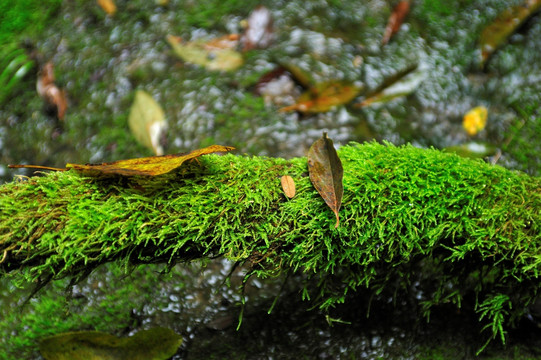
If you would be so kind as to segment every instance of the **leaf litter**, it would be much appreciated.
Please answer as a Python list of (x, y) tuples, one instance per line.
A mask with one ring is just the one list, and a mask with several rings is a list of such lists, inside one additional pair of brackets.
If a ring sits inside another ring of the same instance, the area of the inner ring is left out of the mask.
[(308, 152), (307, 157), (310, 180), (327, 205), (329, 206), (336, 216), (336, 221), (335, 228), (339, 227), (339, 212), (341, 205), (343, 193), (343, 169), (341, 161), (334, 147), (333, 142), (328, 136), (325, 131), (322, 137), (313, 143)]
[(186, 161), (191, 160), (203, 155), (219, 152), (228, 152), (235, 149), (234, 147), (217, 145), (212, 145), (201, 149), (194, 150), (188, 153), (183, 153), (130, 159), (98, 164), (74, 164), (68, 163), (65, 169), (54, 168), (30, 165), (7, 165), (11, 168), (35, 168), (48, 170), (65, 171), (72, 169), (88, 176), (98, 177), (117, 176), (156, 176), (165, 174), (181, 167)]

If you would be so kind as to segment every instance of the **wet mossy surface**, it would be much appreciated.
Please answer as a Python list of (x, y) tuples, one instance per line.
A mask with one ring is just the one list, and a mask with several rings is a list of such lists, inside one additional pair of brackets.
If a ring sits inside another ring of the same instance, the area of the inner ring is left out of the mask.
[[(341, 226), (335, 230), (333, 215), (314, 190), (307, 175), (305, 158), (291, 159), (210, 155), (174, 174), (148, 179), (92, 179), (65, 171), (2, 186), (4, 216), (0, 230), (2, 249), (7, 251), (1, 269), (17, 277), (21, 286), (66, 277), (78, 282), (102, 264), (113, 261), (129, 269), (135, 264), (187, 262), (194, 259), (223, 257), (231, 262), (242, 264), (245, 281), (248, 275), (263, 289), (266, 279), (283, 278), (283, 286), (277, 283), (262, 291), (263, 298), (248, 292), (247, 321), (277, 296), (319, 315), (328, 326), (352, 330), (369, 315), (378, 319), (393, 307), (412, 307), (406, 319), (396, 319), (403, 325), (415, 320), (416, 332), (434, 328), (423, 323), (427, 318), (437, 325), (441, 322), (441, 309), (454, 309), (455, 314), (476, 324), (470, 351), (475, 353), (491, 338), (510, 342), (508, 333), (518, 321), (525, 321), (537, 299), (538, 254), (541, 196), (539, 179), (491, 165), (438, 151), (371, 143), (341, 147), (339, 153), (344, 165), (344, 197)], [(286, 173), (293, 177), (297, 187), (297, 197), (287, 201), (279, 185), (279, 176)], [(238, 293), (225, 303), (223, 311), (232, 328), (236, 320), (230, 312), (247, 299)], [(376, 333), (374, 353), (392, 351), (382, 341), (384, 333)], [(258, 354), (262, 351), (256, 343), (247, 353)], [(292, 345), (281, 343), (284, 347), (276, 350), (288, 353)], [(221, 281), (229, 281), (227, 274), (220, 274)], [(273, 334), (277, 329), (270, 327), (264, 331)], [(186, 285), (186, 297), (194, 296)], [(271, 312), (271, 319), (283, 320)], [(351, 314), (348, 305), (358, 310)]]
[[(214, 73), (176, 60), (165, 40), (166, 34), (178, 35), (187, 40), (219, 36), (241, 30), (240, 23), (257, 3), (234, 1), (170, 1), (166, 7), (151, 1), (117, 1), (118, 12), (110, 18), (92, 1), (40, 2), (24, 1), (2, 13), (17, 12), (5, 38), (36, 50), (43, 61), (54, 61), (58, 85), (68, 91), (69, 107), (65, 122), (58, 122), (35, 93), (35, 73), (25, 77), (8, 101), (0, 106), (0, 174), (4, 182), (12, 181), (15, 172), (6, 168), (7, 163), (29, 163), (60, 167), (68, 163), (97, 162), (152, 155), (129, 134), (127, 118), (135, 89), (143, 89), (152, 94), (165, 110), (170, 125), (166, 137), (166, 153), (186, 151), (216, 143), (238, 147), (240, 153), (290, 158), (304, 155), (308, 147), (325, 129), (337, 144), (374, 139), (400, 144), (411, 142), (417, 146), (443, 148), (475, 141), (489, 143), (502, 150), (498, 164), (539, 176), (540, 133), (540, 55), (541, 23), (536, 15), (492, 58), (483, 72), (476, 68), (476, 42), (481, 29), (506, 8), (521, 1), (416, 1), (402, 29), (385, 49), (378, 45), (392, 7), (385, 1), (291, 1), (263, 2), (275, 16), (276, 42), (268, 49), (245, 54), (246, 64), (234, 74)], [(452, 291), (433, 296), (441, 302), (432, 308), (429, 324), (423, 319), (423, 302), (431, 299), (425, 292), (418, 300), (416, 288), (405, 293), (385, 292), (372, 298), (359, 289), (329, 314), (311, 307), (298, 292), (306, 277), (291, 274), (271, 315), (266, 315), (282, 285), (282, 279), (260, 279), (253, 285), (240, 331), (235, 330), (241, 300), (236, 289), (239, 279), (232, 288), (220, 285), (232, 264), (214, 261), (204, 271), (197, 265), (178, 265), (169, 279), (157, 276), (164, 268), (152, 265), (142, 266), (132, 277), (122, 278), (127, 266), (100, 268), (75, 289), (72, 299), (63, 294), (66, 281), (51, 285), (24, 307), (18, 307), (29, 289), (16, 290), (10, 279), (3, 279), (2, 314), (1, 331), (7, 358), (38, 358), (36, 351), (39, 337), (61, 331), (94, 329), (126, 335), (151, 325), (172, 327), (188, 339), (175, 358), (303, 358), (439, 358), (444, 359), (473, 358), (486, 339), (471, 298), (466, 296), (461, 310), (457, 310)], [(297, 114), (282, 114), (250, 92), (254, 82), (284, 58), (295, 62), (321, 80), (341, 78), (360, 82), (368, 89), (376, 88), (384, 79), (416, 62), (428, 75), (414, 93), (382, 105), (360, 110), (347, 106), (319, 115), (302, 117)], [(494, 340), (481, 358), (539, 358), (538, 329), (535, 322), (524, 317), (510, 325), (506, 347)], [(488, 128), (472, 139), (462, 129), (462, 115), (477, 104), (489, 107)], [(223, 330), (205, 326), (217, 317), (234, 323)], [(451, 245), (458, 259), (469, 244), (457, 241)], [(329, 327), (324, 315), (350, 322)], [(404, 175), (403, 184), (428, 180)], [(376, 181), (365, 184), (367, 193), (377, 191)], [(404, 193), (404, 206), (409, 205), (407, 189), (396, 188)], [(353, 65), (356, 55), (364, 59), (360, 68)], [(427, 264), (437, 273), (444, 270), (435, 264)], [(48, 196), (60, 195), (51, 186)], [(325, 210), (314, 195), (313, 203)], [(413, 250), (406, 246), (403, 259)], [(204, 212), (203, 203), (193, 209)], [(331, 281), (328, 286), (342, 288)], [(310, 186), (305, 178), (302, 187)]]

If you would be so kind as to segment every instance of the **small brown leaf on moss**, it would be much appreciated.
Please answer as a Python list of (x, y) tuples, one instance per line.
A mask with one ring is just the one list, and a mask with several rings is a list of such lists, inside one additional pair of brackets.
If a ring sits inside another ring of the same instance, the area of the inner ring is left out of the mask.
[(339, 210), (341, 205), (343, 193), (343, 186), (342, 182), (343, 174), (343, 167), (331, 139), (329, 139), (326, 132), (324, 132), (322, 138), (318, 139), (310, 148), (307, 156), (308, 162), (309, 175), (311, 182), (327, 204), (335, 214), (336, 218), (336, 222), (335, 229), (339, 224)]
[(295, 195), (295, 184), (291, 176), (285, 175), (281, 177), (281, 184), (285, 194), (288, 198), (293, 198)]

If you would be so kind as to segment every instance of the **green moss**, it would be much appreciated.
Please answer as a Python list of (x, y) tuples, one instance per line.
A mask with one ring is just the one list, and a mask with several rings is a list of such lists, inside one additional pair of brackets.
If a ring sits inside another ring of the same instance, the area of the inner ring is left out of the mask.
[(61, 0), (49, 0), (45, 1), (27, 0), (21, 0), (19, 1), (4, 1), (0, 3), (0, 44), (5, 43), (12, 42), (19, 37), (22, 32), (26, 36), (30, 36), (38, 33), (43, 30), (50, 15), (57, 12), (62, 2)]
[[(161, 269), (157, 266), (133, 269), (132, 274), (126, 278), (124, 269), (114, 264), (109, 264), (93, 274), (92, 281), (85, 291), (92, 291), (91, 295), (73, 287), (70, 292), (65, 291), (69, 281), (61, 280), (52, 282), (44, 288), (39, 297), (22, 306), (24, 300), (28, 297), (30, 289), (15, 289), (9, 278), (1, 279), (2, 288), (0, 295), (3, 305), (10, 304), (0, 310), (1, 319), (0, 326), (0, 359), (4, 360), (37, 358), (38, 344), (42, 338), (62, 332), (82, 330), (96, 330), (125, 336), (124, 330), (137, 326), (138, 319), (134, 315), (144, 306), (151, 304), (167, 307), (156, 300), (159, 296), (151, 290), (163, 287), (167, 277), (156, 275)], [(183, 286), (179, 281), (178, 271), (172, 270), (176, 275), (176, 286)]]
[(541, 159), (535, 154), (541, 154), (541, 117), (537, 113), (538, 106), (534, 105), (524, 105), (517, 104), (516, 107), (519, 115), (507, 132), (507, 140), (504, 144), (503, 151), (510, 156), (513, 166), (535, 176), (541, 175)]
[[(77, 280), (102, 263), (113, 261), (128, 263), (178, 262), (196, 258), (222, 256), (251, 266), (251, 275), (265, 277), (286, 271), (304, 272), (308, 279), (302, 295), (325, 310), (347, 300), (346, 295), (359, 288), (379, 293), (390, 288), (407, 289), (411, 283), (420, 282), (424, 294), (420, 301), (427, 317), (434, 306), (450, 303), (476, 311), (487, 330), (487, 338), (504, 338), (505, 328), (523, 315), (526, 309), (538, 296), (538, 279), (541, 269), (541, 179), (438, 151), (371, 144), (344, 146), (339, 152), (344, 165), (344, 198), (339, 229), (334, 229), (333, 215), (312, 186), (306, 172), (306, 158), (287, 160), (277, 158), (226, 156), (206, 156), (178, 173), (151, 179), (89, 179), (70, 172), (60, 172), (22, 182), (6, 184), (0, 188), (0, 251), (6, 250), (6, 258), (1, 265), (4, 272), (19, 271), (30, 281), (70, 276)], [(293, 176), (297, 189), (297, 196), (287, 202), (279, 184), (279, 177), (285, 174)]]
[(244, 17), (248, 16), (250, 10), (256, 7), (261, 2), (253, 0), (246, 1), (232, 0), (206, 0), (193, 2), (191, 6), (187, 6), (183, 9), (187, 12), (187, 23), (191, 26), (206, 28), (211, 28), (219, 25), (224, 26), (223, 22), (226, 17), (236, 14)]

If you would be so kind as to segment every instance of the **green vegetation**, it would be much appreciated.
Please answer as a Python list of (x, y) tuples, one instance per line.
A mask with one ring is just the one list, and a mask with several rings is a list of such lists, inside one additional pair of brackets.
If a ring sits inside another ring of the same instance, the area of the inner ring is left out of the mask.
[[(62, 280), (53, 282), (40, 292), (39, 301), (33, 300), (26, 304), (22, 305), (29, 294), (30, 288), (17, 288), (3, 279), (0, 298), (13, 297), (19, 299), (8, 309), (2, 309), (2, 320), (0, 324), (0, 360), (23, 359), (36, 358), (38, 344), (42, 338), (63, 332), (85, 330), (96, 330), (113, 333), (121, 334), (124, 329), (136, 326), (138, 320), (134, 313), (140, 312), (141, 308), (157, 297), (152, 290), (163, 285), (168, 279), (164, 276), (157, 276), (155, 272), (161, 270), (155, 266), (134, 269), (130, 276), (125, 277), (125, 270), (112, 264), (100, 268), (96, 275), (98, 279), (92, 287), (95, 304), (88, 299), (90, 295), (73, 289), (69, 292), (65, 291), (70, 281)], [(106, 281), (107, 277), (115, 281)], [(136, 281), (137, 289), (133, 288)]]
[(2, 49), (0, 52), (0, 105), (3, 105), (4, 101), (14, 94), (13, 90), (23, 79), (26, 75), (34, 66), (34, 62), (28, 56), (23, 49), (19, 48), (16, 44), (10, 44)]
[(245, 1), (233, 0), (205, 0), (201, 1), (193, 2), (191, 6), (186, 6), (188, 25), (197, 27), (208, 28), (212, 28), (223, 24), (223, 18), (227, 16), (231, 16), (235, 15), (244, 17), (248, 15), (250, 10), (254, 8), (262, 2), (254, 0)]
[[(150, 179), (95, 179), (82, 177), (70, 171), (3, 185), (0, 189), (0, 251), (5, 254), (0, 266), (4, 273), (21, 273), (28, 280), (43, 284), (52, 279), (70, 277), (76, 282), (101, 264), (112, 261), (128, 264), (164, 262), (168, 264), (199, 258), (222, 256), (251, 266), (248, 276), (266, 277), (289, 271), (305, 273), (309, 279), (302, 296), (326, 310), (347, 299), (346, 294), (364, 287), (375, 294), (394, 288), (404, 291), (414, 282), (421, 282), (424, 296), (420, 300), (428, 317), (433, 306), (450, 304), (477, 312), (480, 321), (486, 325), (488, 338), (505, 338), (506, 328), (523, 315), (529, 305), (537, 300), (541, 239), (541, 179), (438, 151), (370, 143), (343, 147), (339, 153), (344, 164), (344, 194), (340, 227), (335, 230), (333, 215), (312, 186), (306, 173), (306, 158), (287, 160), (276, 158), (225, 156), (207, 156), (176, 174)], [(279, 185), (279, 177), (285, 174), (293, 176), (297, 189), (296, 197), (287, 202)]]
[(25, 36), (30, 36), (35, 35), (42, 31), (51, 15), (57, 12), (63, 0), (48, 0), (44, 1), (28, 0), (19, 0), (17, 1), (4, 1), (0, 3), (0, 44), (8, 43), (16, 41), (20, 38), (21, 34)]
[(511, 156), (516, 163), (512, 166), (538, 177), (541, 173), (541, 160), (538, 154), (541, 154), (541, 143), (539, 140), (539, 134), (541, 134), (541, 116), (537, 112), (537, 107), (532, 105), (526, 106), (517, 104), (517, 111), (520, 115), (511, 126), (507, 133), (508, 138), (502, 150), (512, 155)]

